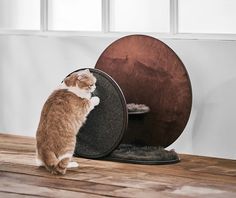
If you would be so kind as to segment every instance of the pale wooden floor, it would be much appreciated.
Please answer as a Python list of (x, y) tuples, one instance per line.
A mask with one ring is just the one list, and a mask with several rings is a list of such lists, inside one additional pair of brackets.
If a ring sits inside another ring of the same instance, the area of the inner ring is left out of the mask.
[(231, 197), (236, 197), (236, 161), (187, 155), (181, 155), (182, 159), (180, 163), (172, 165), (138, 165), (77, 158), (74, 159), (80, 164), (79, 168), (73, 170), (69, 170), (65, 176), (57, 176), (51, 175), (42, 168), (35, 167), (35, 140), (31, 138), (0, 134), (0, 197), (6, 198), (11, 197), (69, 197), (87, 197), (91, 198), (106, 197), (130, 197), (134, 198), (169, 197), (207, 197), (220, 197), (224, 198)]

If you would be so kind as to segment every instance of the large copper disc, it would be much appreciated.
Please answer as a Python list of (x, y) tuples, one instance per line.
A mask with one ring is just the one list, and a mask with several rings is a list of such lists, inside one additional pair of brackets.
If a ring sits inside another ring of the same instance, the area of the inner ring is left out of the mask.
[(108, 73), (119, 85), (125, 96), (127, 103), (145, 104), (150, 107), (150, 112), (146, 114), (135, 117), (130, 116), (129, 119), (128, 129), (125, 133), (123, 139), (123, 143), (140, 143), (146, 145), (150, 145), (167, 147), (177, 139), (183, 131), (189, 118), (192, 104), (192, 94), (190, 80), (188, 74), (184, 65), (180, 59), (172, 49), (159, 40), (152, 37), (141, 35), (130, 35), (122, 38), (114, 42), (106, 48), (99, 58), (96, 64), (96, 68)]

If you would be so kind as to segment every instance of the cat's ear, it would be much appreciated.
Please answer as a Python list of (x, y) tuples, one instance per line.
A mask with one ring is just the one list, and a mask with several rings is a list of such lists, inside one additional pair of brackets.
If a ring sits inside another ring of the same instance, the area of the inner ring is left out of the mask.
[(91, 74), (89, 69), (84, 69), (86, 70), (79, 71), (77, 74), (77, 79), (80, 80), (87, 76), (88, 75), (90, 75)]
[(89, 74), (90, 74), (90, 70), (88, 69), (86, 69), (85, 68), (84, 73)]

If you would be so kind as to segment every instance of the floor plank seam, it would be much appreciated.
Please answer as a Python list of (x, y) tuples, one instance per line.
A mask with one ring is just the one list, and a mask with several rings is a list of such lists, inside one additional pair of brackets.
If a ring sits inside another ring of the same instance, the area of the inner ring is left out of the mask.
[(11, 192), (7, 191), (3, 191), (1, 190), (0, 192), (11, 194), (18, 195), (32, 196), (47, 198), (50, 198), (47, 196), (37, 195), (33, 194), (19, 193)]

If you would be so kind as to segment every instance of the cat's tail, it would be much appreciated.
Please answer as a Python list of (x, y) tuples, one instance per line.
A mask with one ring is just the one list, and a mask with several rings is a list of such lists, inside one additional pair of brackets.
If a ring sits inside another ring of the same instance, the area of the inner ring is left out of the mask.
[(44, 157), (44, 163), (47, 170), (53, 174), (65, 174), (67, 169), (67, 167), (70, 161), (70, 158), (68, 157), (64, 158), (60, 160), (56, 157), (55, 153), (51, 152), (48, 152)]

